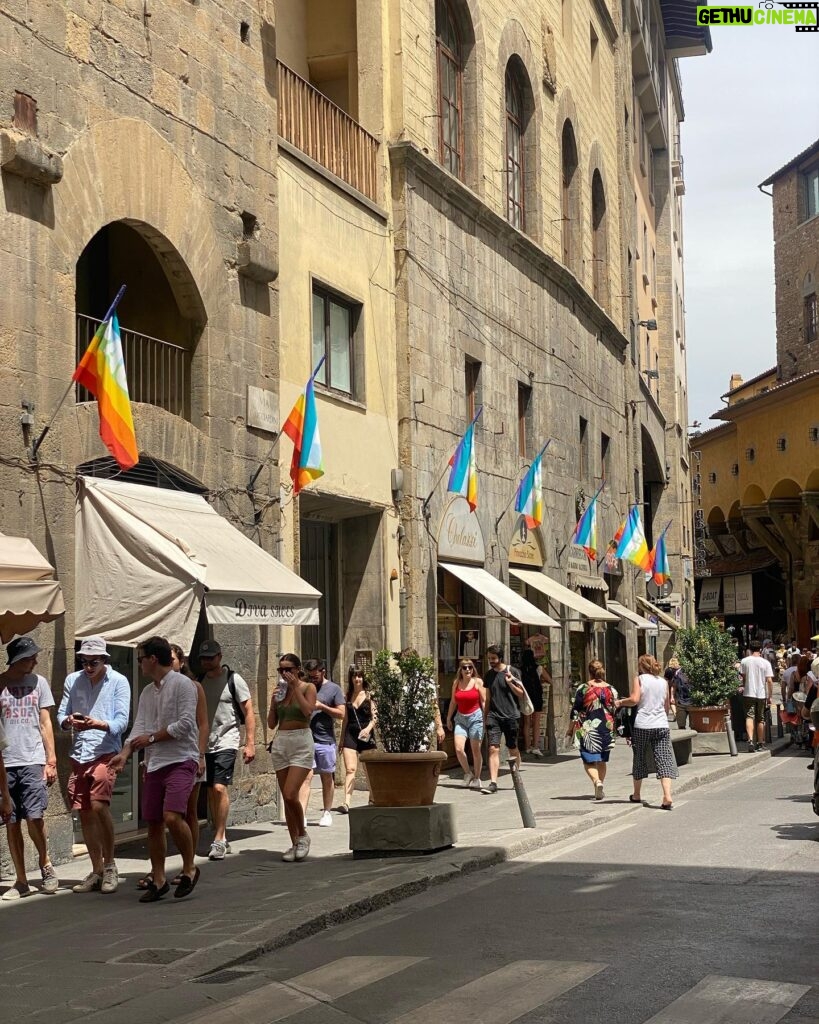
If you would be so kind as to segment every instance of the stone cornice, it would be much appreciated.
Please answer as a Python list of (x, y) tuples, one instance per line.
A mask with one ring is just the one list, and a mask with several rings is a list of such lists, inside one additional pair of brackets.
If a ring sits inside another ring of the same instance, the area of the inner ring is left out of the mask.
[(547, 253), (530, 238), (514, 227), (488, 206), (483, 199), (419, 149), (413, 141), (403, 141), (389, 145), (390, 161), (395, 166), (408, 168), (450, 203), (507, 245), (513, 251), (518, 253), (549, 280), (563, 289), (567, 295), (620, 353), (625, 353), (629, 346), (629, 340), (615, 323), (583, 287), (571, 271)]

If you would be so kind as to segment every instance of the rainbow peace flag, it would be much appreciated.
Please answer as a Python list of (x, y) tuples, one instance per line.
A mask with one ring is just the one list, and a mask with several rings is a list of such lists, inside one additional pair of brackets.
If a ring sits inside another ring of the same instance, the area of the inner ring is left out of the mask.
[(74, 372), (72, 379), (88, 390), (97, 400), (98, 405), (100, 437), (121, 469), (125, 471), (136, 465), (139, 459), (128, 390), (118, 319), (113, 312), (98, 328)]
[(539, 526), (543, 520), (542, 465), (542, 457), (549, 445), (549, 440), (534, 460), (526, 474), (519, 484), (516, 495), (514, 508), (516, 512), (521, 513), (528, 528), (533, 528)]
[(478, 490), (474, 430), (476, 422), (482, 411), (481, 406), (466, 431), (449, 462), (451, 470), (447, 487), (447, 492), (458, 494), (465, 497), (472, 512), (477, 506), (477, 498)]
[(650, 568), (650, 556), (638, 508), (635, 504), (631, 509), (623, 526), (616, 552), (617, 557), (633, 564), (646, 571)]
[(294, 488), (294, 494), (298, 494), (300, 490), (324, 474), (323, 462), (314, 389), (314, 379), (324, 361), (323, 356), (282, 427), (282, 431), (293, 441), (294, 447), (291, 463), (290, 474)]
[(662, 585), (670, 579), (670, 566), (668, 560), (665, 538), (667, 527), (660, 536), (650, 554), (650, 566), (646, 569), (647, 577), (651, 576), (655, 584)]
[(597, 522), (596, 505), (602, 486), (601, 486), (578, 521), (571, 542), (576, 545), (583, 547), (589, 559), (597, 560)]

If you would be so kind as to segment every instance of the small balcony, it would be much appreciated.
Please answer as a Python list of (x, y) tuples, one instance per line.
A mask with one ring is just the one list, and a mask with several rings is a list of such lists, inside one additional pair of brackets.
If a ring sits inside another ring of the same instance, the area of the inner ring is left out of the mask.
[(344, 111), (283, 63), (277, 61), (278, 91), (278, 133), (280, 137), (373, 202), (377, 202), (377, 156), (378, 142)]
[[(123, 354), (130, 400), (153, 405), (186, 419), (190, 418), (190, 353), (186, 348), (120, 327)], [(78, 313), (76, 331), (77, 362), (81, 359), (101, 322)], [(94, 401), (94, 396), (78, 384), (75, 390), (77, 403)]]

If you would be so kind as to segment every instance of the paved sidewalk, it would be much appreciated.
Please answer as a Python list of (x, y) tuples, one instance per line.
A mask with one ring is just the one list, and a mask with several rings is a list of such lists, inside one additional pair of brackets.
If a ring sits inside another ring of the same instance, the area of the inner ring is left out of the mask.
[[(523, 778), (537, 821), (537, 829), (523, 830), (509, 774), (502, 775), (498, 794), (489, 795), (465, 789), (458, 773), (441, 779), (436, 800), (455, 804), (459, 835), (455, 848), (430, 856), (354, 860), (349, 852), (347, 819), (335, 813), (332, 828), (311, 827), (312, 850), (304, 863), (283, 864), (280, 854), (290, 844), (283, 825), (260, 823), (228, 829), (233, 852), (216, 864), (202, 858), (202, 877), (193, 896), (178, 902), (170, 896), (154, 905), (139, 905), (135, 881), (147, 868), (144, 845), (136, 844), (118, 853), (121, 887), (115, 895), (73, 894), (68, 889), (90, 869), (85, 857), (59, 869), (63, 888), (56, 896), (38, 894), (14, 903), (0, 903), (0, 970), (4, 1011), (15, 1021), (67, 1022), (83, 1017), (83, 1024), (116, 1021), (121, 1024), (167, 1021), (180, 1013), (209, 1007), (208, 984), (186, 984), (213, 972), (241, 968), (242, 962), (430, 887), (599, 826), (627, 814), (651, 815), (660, 805), (660, 787), (656, 779), (645, 780), (643, 791), (649, 807), (629, 804), (631, 752), (619, 743), (612, 756), (604, 801), (596, 803), (577, 756), (525, 762)], [(769, 753), (701, 757), (681, 769), (675, 794), (768, 763)], [(207, 849), (209, 834), (203, 831), (199, 849)], [(356, 802), (366, 802), (366, 793), (356, 793)], [(174, 856), (170, 871), (180, 863)]]

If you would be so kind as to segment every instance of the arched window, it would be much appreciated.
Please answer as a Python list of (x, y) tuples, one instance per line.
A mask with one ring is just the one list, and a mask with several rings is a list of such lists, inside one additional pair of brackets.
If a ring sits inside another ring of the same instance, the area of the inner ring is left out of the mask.
[(510, 62), (506, 70), (505, 79), (506, 177), (507, 219), (512, 225), (520, 230), (525, 230), (525, 180), (526, 174), (524, 141), (525, 117), (522, 82), (519, 73)]
[(567, 119), (562, 129), (561, 146), (562, 187), (561, 198), (563, 263), (573, 269), (580, 244), (577, 185), (578, 155), (574, 131), (571, 121)]
[(602, 179), (599, 170), (595, 169), (592, 179), (591, 197), (592, 217), (592, 274), (593, 296), (599, 304), (605, 306), (608, 300), (608, 265), (607, 242), (606, 201)]
[(464, 178), (463, 99), (464, 59), (460, 34), (449, 0), (436, 0), (436, 40), (438, 91), (439, 156), (443, 166), (459, 178)]

